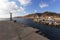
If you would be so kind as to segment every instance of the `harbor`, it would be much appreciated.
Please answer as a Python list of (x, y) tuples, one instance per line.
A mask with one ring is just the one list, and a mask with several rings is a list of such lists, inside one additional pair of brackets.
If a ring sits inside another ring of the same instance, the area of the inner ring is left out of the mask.
[[(0, 40), (60, 40), (60, 28), (58, 28), (54, 26), (47, 26), (49, 25), (35, 23), (32, 19), (18, 18), (13, 20), (16, 20), (16, 22), (12, 21), (0, 21)], [(60, 27), (60, 26), (59, 25), (59, 27)]]
[[(28, 25), (33, 28), (35, 29), (39, 29), (35, 31), (36, 34), (44, 36), (45, 37), (49, 39), (47, 40), (60, 40), (60, 26), (55, 27), (57, 26), (51, 26), (43, 24), (40, 24), (35, 22), (31, 19), (19, 18), (17, 21), (21, 23)], [(39, 38), (41, 37), (37, 37)], [(20, 20), (21, 21), (19, 21), (19, 20)], [(32, 36), (33, 36), (33, 35), (32, 34)], [(41, 40), (42, 40), (43, 39), (41, 39)], [(44, 40), (45, 40), (45, 39), (44, 38)], [(40, 39), (39, 39), (39, 40), (40, 40)]]

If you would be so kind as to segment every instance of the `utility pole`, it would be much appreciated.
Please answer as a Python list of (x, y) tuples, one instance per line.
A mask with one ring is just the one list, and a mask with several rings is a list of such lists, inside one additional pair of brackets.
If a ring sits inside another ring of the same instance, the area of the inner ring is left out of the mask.
[(12, 13), (10, 11), (10, 21), (12, 21)]

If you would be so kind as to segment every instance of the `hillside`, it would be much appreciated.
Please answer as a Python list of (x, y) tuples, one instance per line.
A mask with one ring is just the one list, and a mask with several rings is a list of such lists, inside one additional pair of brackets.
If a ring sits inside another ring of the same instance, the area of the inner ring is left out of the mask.
[(41, 13), (35, 13), (33, 14), (25, 15), (24, 18), (34, 18), (36, 16), (41, 16), (43, 14)]
[(23, 17), (27, 18), (28, 16), (28, 18), (33, 17), (33, 18), (37, 16), (49, 16), (60, 17), (60, 14), (53, 12), (46, 12), (42, 13), (38, 13), (30, 14)]
[(45, 12), (41, 15), (44, 16), (51, 16), (60, 17), (60, 14), (53, 12)]
[(43, 17), (48, 16), (59, 17), (60, 17), (60, 14), (53, 12), (42, 12), (44, 13), (39, 13), (29, 14), (22, 17), (20, 16), (21, 17), (18, 16), (17, 18), (33, 18), (37, 16), (40, 16), (38, 17), (43, 16), (45, 16)]

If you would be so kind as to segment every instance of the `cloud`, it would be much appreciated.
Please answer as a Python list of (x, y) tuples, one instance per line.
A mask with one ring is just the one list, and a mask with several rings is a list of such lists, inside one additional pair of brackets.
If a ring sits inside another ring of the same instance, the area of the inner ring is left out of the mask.
[[(8, 14), (7, 10), (8, 10), (8, 0), (0, 0), (0, 18), (3, 17), (9, 17), (6, 15)], [(7, 14), (6, 14), (6, 13), (7, 13)]]
[(20, 4), (24, 6), (30, 4), (31, 2), (31, 0), (19, 0)]
[(20, 7), (18, 6), (17, 6), (16, 2), (12, 1), (12, 3), (11, 1), (9, 7), (10, 5), (10, 12), (14, 13), (13, 14), (13, 16), (19, 16), (20, 14), (24, 14), (25, 12), (25, 7), (24, 9), (21, 5)]
[(49, 6), (48, 4), (44, 3), (40, 4), (39, 3), (40, 8), (45, 8)]
[(16, 3), (15, 1), (4, 0), (0, 0), (0, 18), (9, 18), (10, 17), (9, 14), (10, 16), (9, 12), (12, 12), (13, 13), (13, 17), (15, 16), (19, 16), (17, 15), (19, 14), (25, 13), (25, 8), (21, 7), (22, 6), (19, 7)]
[(34, 13), (37, 13), (37, 10), (34, 10)]

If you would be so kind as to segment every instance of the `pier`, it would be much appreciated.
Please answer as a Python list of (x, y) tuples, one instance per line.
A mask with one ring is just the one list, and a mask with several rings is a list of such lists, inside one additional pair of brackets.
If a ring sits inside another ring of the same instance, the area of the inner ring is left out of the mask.
[(0, 21), (0, 40), (49, 40), (49, 39), (43, 36), (36, 33), (35, 32), (39, 29), (37, 29), (30, 27), (29, 26), (24, 24), (11, 21)]

